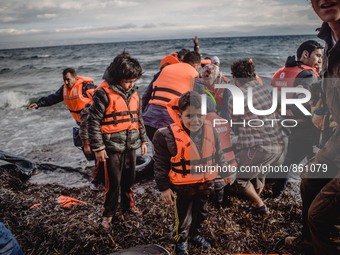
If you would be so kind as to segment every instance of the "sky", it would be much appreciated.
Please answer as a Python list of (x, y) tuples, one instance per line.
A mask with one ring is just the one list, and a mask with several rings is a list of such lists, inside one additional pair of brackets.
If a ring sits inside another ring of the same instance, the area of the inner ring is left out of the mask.
[(170, 0), (166, 1), (154, 0), (28, 0), (0, 0), (0, 48), (12, 48), (106, 42), (138, 41), (142, 40), (192, 38), (195, 34), (201, 37), (216, 37), (270, 35), (315, 34), (315, 30), (321, 23), (313, 11), (309, 1), (305, 0)]

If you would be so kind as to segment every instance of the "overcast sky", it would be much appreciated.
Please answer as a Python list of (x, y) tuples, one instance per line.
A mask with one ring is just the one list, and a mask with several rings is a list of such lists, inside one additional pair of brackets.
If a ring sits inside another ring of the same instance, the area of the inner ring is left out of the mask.
[(101, 42), (113, 42), (122, 41), (179, 38), (192, 38), (194, 34), (203, 37), (214, 37), (260, 35), (314, 34), (315, 29), (322, 24), (312, 10), (310, 3), (306, 0), (170, 0), (166, 1), (156, 0), (24, 0), (0, 0), (0, 48), (8, 48)]

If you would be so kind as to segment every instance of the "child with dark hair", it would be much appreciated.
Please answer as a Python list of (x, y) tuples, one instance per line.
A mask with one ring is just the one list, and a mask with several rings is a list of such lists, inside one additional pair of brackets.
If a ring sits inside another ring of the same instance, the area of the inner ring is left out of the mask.
[[(212, 245), (200, 234), (200, 228), (207, 214), (207, 203), (209, 196), (214, 189), (214, 180), (217, 175), (217, 171), (212, 170), (215, 165), (228, 166), (221, 151), (217, 133), (209, 123), (204, 120), (204, 116), (201, 113), (201, 96), (196, 92), (187, 92), (180, 97), (172, 100), (168, 105), (168, 110), (170, 115), (173, 119), (174, 123), (167, 127), (161, 128), (155, 133), (153, 141), (154, 149), (154, 167), (155, 179), (163, 200), (166, 204), (174, 205), (176, 219), (174, 233), (174, 239), (176, 243), (176, 254), (188, 254), (187, 247), (188, 240), (201, 247), (208, 248)], [(227, 173), (225, 178), (230, 178), (233, 174)]]
[(141, 147), (141, 152), (143, 156), (147, 151), (147, 139), (143, 122), (141, 115), (141, 106), (139, 96), (134, 86), (136, 80), (140, 78), (142, 74), (142, 69), (138, 61), (125, 52), (117, 55), (104, 74), (104, 80), (95, 92), (93, 99), (93, 103), (89, 110), (88, 124), (89, 128), (89, 135), (91, 146), (96, 158), (100, 162), (104, 162), (105, 180), (105, 190), (103, 219), (102, 226), (106, 229), (110, 229), (112, 219), (118, 206), (118, 199), (120, 191), (122, 209), (140, 216), (142, 214), (135, 205), (132, 193), (132, 186), (135, 179), (136, 157), (136, 150)]

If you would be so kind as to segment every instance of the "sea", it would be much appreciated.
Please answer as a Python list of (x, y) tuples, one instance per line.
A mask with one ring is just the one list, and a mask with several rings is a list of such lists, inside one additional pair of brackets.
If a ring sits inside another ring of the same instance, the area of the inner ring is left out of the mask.
[[(98, 86), (102, 81), (102, 75), (115, 56), (124, 50), (140, 61), (144, 72), (143, 76), (137, 83), (141, 95), (159, 69), (160, 60), (166, 55), (184, 48), (193, 50), (193, 42), (191, 38), (181, 39), (107, 43), (12, 49), (6, 49), (0, 50), (0, 117), (1, 121), (0, 130), (0, 150), (21, 157), (38, 164), (46, 163), (74, 169), (85, 168), (94, 163), (86, 160), (81, 150), (73, 146), (72, 127), (77, 126), (63, 102), (53, 106), (30, 110), (26, 108), (29, 103), (56, 91), (63, 84), (62, 71), (68, 67), (74, 67), (79, 75), (92, 77)], [(297, 48), (302, 42), (311, 39), (318, 40), (315, 35), (300, 35), (288, 36), (229, 37), (219, 38), (199, 38), (200, 52), (203, 58), (209, 56), (218, 56), (221, 62), (220, 66), (224, 75), (230, 76), (230, 67), (233, 62), (242, 58), (252, 58), (255, 64), (257, 73), (268, 85), (274, 72), (284, 64), (288, 56), (294, 55)], [(64, 180), (58, 180), (64, 182), (69, 177), (65, 175)]]

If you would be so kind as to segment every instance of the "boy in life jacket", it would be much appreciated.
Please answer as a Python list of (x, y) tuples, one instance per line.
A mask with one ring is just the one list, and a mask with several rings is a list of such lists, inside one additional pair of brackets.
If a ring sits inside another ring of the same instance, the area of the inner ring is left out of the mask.
[(118, 206), (119, 192), (122, 211), (127, 211), (140, 217), (141, 213), (136, 206), (131, 192), (136, 173), (136, 150), (141, 147), (141, 152), (143, 156), (147, 151), (147, 138), (141, 114), (141, 108), (140, 99), (134, 82), (142, 76), (142, 69), (138, 61), (124, 51), (115, 57), (113, 61), (108, 68), (108, 74), (105, 79), (96, 90), (93, 99), (93, 103), (89, 109), (88, 124), (88, 129), (91, 147), (95, 154), (96, 160), (104, 163), (105, 181), (104, 208), (102, 225), (104, 229), (109, 229)]
[(224, 173), (226, 179), (231, 176), (227, 164), (221, 151), (217, 133), (213, 129), (212, 125), (205, 121), (204, 117), (201, 113), (201, 96), (196, 92), (187, 92), (178, 99), (173, 99), (167, 106), (170, 116), (174, 119), (174, 123), (167, 127), (161, 128), (155, 133), (153, 141), (154, 149), (154, 171), (155, 179), (163, 200), (166, 204), (173, 205), (175, 209), (175, 220), (174, 238), (176, 245), (176, 254), (188, 254), (188, 240), (201, 247), (208, 248), (212, 245), (200, 234), (200, 228), (207, 214), (207, 203), (209, 196), (214, 189), (214, 180), (218, 174), (218, 170), (215, 166), (225, 167), (226, 171)]

